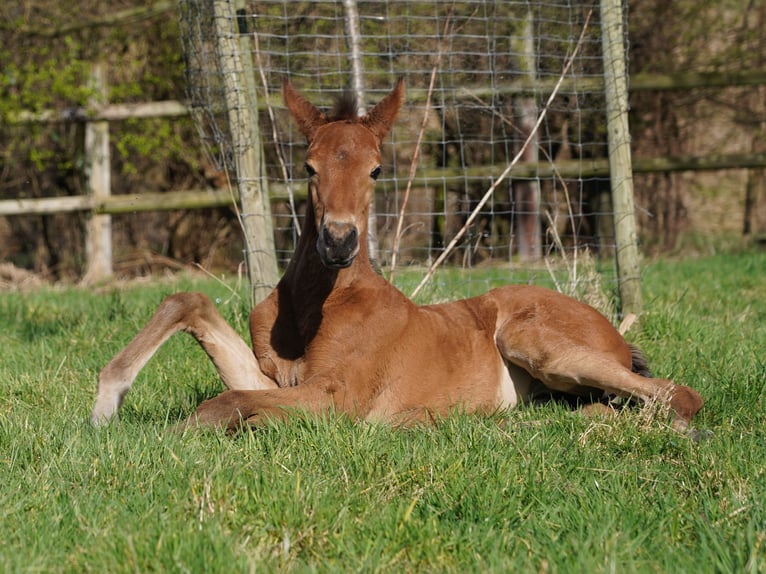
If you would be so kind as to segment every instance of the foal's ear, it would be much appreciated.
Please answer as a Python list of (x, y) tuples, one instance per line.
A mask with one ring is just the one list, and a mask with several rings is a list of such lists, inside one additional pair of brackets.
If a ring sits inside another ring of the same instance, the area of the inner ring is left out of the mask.
[(309, 142), (312, 140), (317, 128), (327, 123), (327, 117), (317, 108), (302, 96), (294, 89), (289, 80), (285, 80), (283, 84), (283, 96), (285, 104), (294, 120), (296, 121), (301, 132)]
[(403, 102), (405, 94), (405, 87), (403, 78), (400, 78), (393, 90), (360, 120), (362, 124), (369, 128), (375, 135), (380, 143), (390, 131)]

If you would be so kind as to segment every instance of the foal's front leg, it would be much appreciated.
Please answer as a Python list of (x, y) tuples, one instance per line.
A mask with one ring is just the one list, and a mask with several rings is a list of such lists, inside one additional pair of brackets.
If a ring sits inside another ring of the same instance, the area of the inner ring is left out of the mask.
[(99, 425), (107, 423), (115, 416), (125, 396), (140, 371), (157, 350), (170, 336), (179, 331), (184, 331), (192, 335), (200, 344), (213, 362), (224, 384), (230, 389), (273, 389), (277, 384), (263, 374), (251, 349), (233, 329), (227, 324), (208, 297), (200, 293), (179, 293), (167, 297), (149, 322), (122, 351), (121, 351), (100, 371), (96, 401), (91, 416), (92, 424)]
[(291, 411), (301, 411), (320, 414), (333, 410), (344, 412), (352, 416), (360, 414), (347, 409), (348, 404), (355, 404), (354, 400), (348, 401), (344, 386), (325, 379), (294, 387), (279, 388), (271, 390), (228, 390), (213, 398), (202, 402), (182, 428), (208, 427), (213, 428), (223, 428), (229, 431), (236, 431), (243, 427), (257, 425), (266, 419), (287, 417)]

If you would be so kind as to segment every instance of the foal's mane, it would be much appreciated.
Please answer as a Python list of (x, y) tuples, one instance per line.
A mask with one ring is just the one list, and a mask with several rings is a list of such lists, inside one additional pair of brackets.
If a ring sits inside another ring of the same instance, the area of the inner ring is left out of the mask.
[(353, 92), (349, 90), (345, 90), (336, 100), (328, 119), (329, 122), (348, 120), (354, 120), (358, 118), (358, 106), (356, 98)]

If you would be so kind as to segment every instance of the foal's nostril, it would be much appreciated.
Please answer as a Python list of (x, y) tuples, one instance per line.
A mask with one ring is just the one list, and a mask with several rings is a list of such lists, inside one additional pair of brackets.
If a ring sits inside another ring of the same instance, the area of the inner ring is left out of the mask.
[(356, 227), (352, 227), (343, 242), (343, 244), (351, 248), (355, 247), (358, 237), (358, 232)]

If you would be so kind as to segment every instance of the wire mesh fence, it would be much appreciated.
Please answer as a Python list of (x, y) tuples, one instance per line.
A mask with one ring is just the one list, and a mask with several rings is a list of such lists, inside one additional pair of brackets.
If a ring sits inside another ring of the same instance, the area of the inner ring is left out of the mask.
[[(236, 37), (242, 60), (242, 77), (235, 82), (238, 90), (253, 90), (265, 186), (270, 194), (275, 254), (281, 266), (290, 257), (299, 229), (305, 199), (303, 161), (305, 144), (283, 109), (280, 93), (283, 80), (288, 79), (313, 103), (328, 108), (343, 90), (354, 91), (363, 109), (380, 100), (401, 76), (407, 84), (407, 101), (395, 129), (384, 147), (384, 171), (379, 180), (374, 206), (377, 262), (406, 292), (421, 280), (430, 264), (441, 258), (445, 270), (436, 272), (430, 289), (438, 289), (441, 273), (464, 277), (463, 293), (479, 293), (499, 282), (555, 282), (570, 293), (597, 280), (599, 291), (609, 291), (615, 279), (613, 217), (610, 198), (599, 3), (576, 0), (418, 2), (413, 0), (310, 2), (286, 0), (229, 3), (228, 21), (223, 27), (214, 0), (184, 0), (181, 8), (190, 96), (207, 146), (221, 165), (236, 169), (237, 125), (227, 111), (227, 60), (233, 56), (220, 50), (222, 29)], [(497, 179), (515, 161), (508, 177)]]

